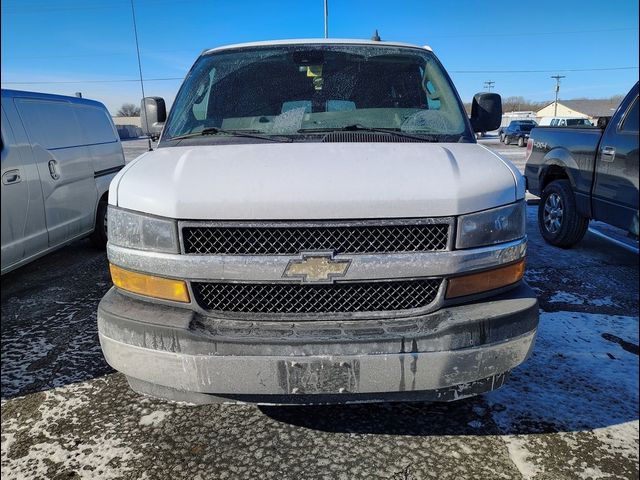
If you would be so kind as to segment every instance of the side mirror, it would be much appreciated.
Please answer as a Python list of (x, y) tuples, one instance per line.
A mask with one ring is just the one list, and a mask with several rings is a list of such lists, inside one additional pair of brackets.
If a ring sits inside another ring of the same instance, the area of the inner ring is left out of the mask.
[(502, 110), (501, 95), (494, 93), (478, 93), (473, 97), (470, 120), (474, 132), (485, 132), (495, 130), (500, 127), (502, 116)]
[(167, 116), (165, 102), (163, 98), (159, 97), (146, 97), (142, 99), (140, 113), (141, 126), (145, 134), (149, 135), (153, 137), (159, 134), (161, 131)]
[(597, 128), (605, 130), (610, 121), (612, 117), (610, 116), (605, 116), (603, 117), (599, 117), (597, 121)]

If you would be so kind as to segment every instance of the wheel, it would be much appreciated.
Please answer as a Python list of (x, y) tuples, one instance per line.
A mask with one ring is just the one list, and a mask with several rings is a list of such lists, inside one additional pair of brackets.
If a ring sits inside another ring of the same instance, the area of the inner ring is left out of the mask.
[(519, 137), (517, 143), (519, 147), (523, 147), (525, 144), (524, 139), (523, 137)]
[(504, 143), (505, 145), (509, 145), (510, 144), (510, 140), (508, 136), (506, 134), (504, 137)]
[(90, 239), (92, 243), (95, 247), (100, 249), (104, 249), (107, 243), (107, 205), (108, 205), (106, 201), (100, 201), (98, 205), (95, 228), (93, 233), (91, 234)]
[(552, 245), (564, 248), (570, 248), (583, 238), (587, 230), (589, 219), (580, 215), (577, 211), (574, 194), (569, 181), (564, 179), (553, 181), (543, 190), (538, 208), (538, 225), (543, 238)]

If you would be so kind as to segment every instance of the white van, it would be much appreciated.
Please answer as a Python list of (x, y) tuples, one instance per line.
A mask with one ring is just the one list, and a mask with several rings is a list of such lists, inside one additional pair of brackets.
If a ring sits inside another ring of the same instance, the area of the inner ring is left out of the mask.
[(73, 97), (2, 89), (1, 149), (2, 199), (1, 241), (1, 273), (6, 273), (72, 241), (89, 235), (96, 246), (106, 245), (106, 214), (109, 183), (125, 163), (122, 147), (110, 116), (104, 105), (96, 101)]
[(431, 49), (393, 42), (313, 39), (253, 43), (206, 50), (190, 70), (166, 120), (158, 148), (131, 161), (114, 179), (109, 195), (109, 241), (107, 250), (114, 287), (103, 297), (98, 310), (99, 339), (107, 362), (126, 376), (133, 390), (149, 395), (188, 402), (328, 403), (415, 400), (452, 401), (498, 388), (531, 351), (538, 325), (538, 305), (534, 292), (522, 281), (526, 251), (524, 179), (515, 166), (476, 142), (474, 133), (499, 128), (502, 109), (500, 96), (492, 92), (474, 95), (470, 119), (449, 77)]
[(580, 117), (542, 117), (538, 125), (539, 126), (548, 126), (559, 127), (566, 126), (571, 127), (594, 126), (588, 119)]

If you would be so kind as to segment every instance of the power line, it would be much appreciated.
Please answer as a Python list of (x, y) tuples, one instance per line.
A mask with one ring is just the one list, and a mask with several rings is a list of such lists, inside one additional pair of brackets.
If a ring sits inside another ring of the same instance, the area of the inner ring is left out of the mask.
[[(638, 65), (631, 67), (615, 67), (601, 68), (579, 69), (562, 69), (540, 70), (450, 70), (450, 73), (467, 74), (473, 74), (488, 73), (495, 74), (518, 73), (545, 73), (568, 72), (608, 71), (639, 69)], [(57, 84), (71, 84), (94, 83), (120, 83), (139, 82), (139, 79), (93, 79), (89, 80), (52, 81), (22, 81), (0, 82), (5, 85), (34, 85)], [(158, 78), (144, 78), (144, 82), (163, 81), (169, 81), (184, 80), (184, 77), (160, 77)]]
[(477, 37), (500, 37), (521, 36), (525, 37), (530, 36), (568, 34), (595, 33), (613, 32), (620, 31), (637, 31), (639, 27), (631, 27), (627, 28), (619, 28), (603, 29), (585, 30), (563, 31), (533, 32), (494, 33), (472, 33), (448, 35), (434, 35), (428, 38), (454, 38)]
[[(16, 82), (17, 81), (9, 82), (0, 82), (4, 85), (34, 85), (57, 84), (72, 84), (95, 83), (119, 83), (140, 82), (140, 78), (136, 79), (129, 79), (107, 80), (91, 80), (57, 81), (38, 81)], [(150, 78), (142, 79), (146, 82), (155, 81), (169, 81), (184, 80), (184, 77), (167, 77), (163, 78)]]
[[(19, 59), (47, 59), (70, 58), (104, 57), (123, 56), (130, 56), (132, 52), (115, 52), (113, 53), (92, 53), (61, 55), (33, 55), (35, 56), (28, 55), (26, 56), (20, 55)], [(141, 56), (157, 54), (180, 54), (192, 56), (197, 55), (203, 50), (199, 49), (191, 51), (181, 50), (155, 50), (147, 52), (143, 50), (141, 52)]]
[(516, 73), (543, 73), (566, 72), (578, 72), (601, 71), (627, 70), (638, 69), (638, 66), (629, 66), (627, 67), (617, 67), (595, 68), (567, 69), (533, 70), (535, 69), (527, 70), (448, 70), (452, 73), (488, 73), (493, 74)]
[[(126, 7), (126, 3), (95, 4), (93, 5), (70, 5), (51, 6), (48, 2), (47, 4), (13, 5), (15, 6), (3, 5), (1, 10), (6, 14), (37, 14), (43, 12), (77, 10), (75, 11), (89, 10), (112, 9), (121, 9)], [(156, 5), (168, 5), (175, 4), (177, 5), (189, 3), (201, 3), (203, 0), (147, 0), (147, 2)]]

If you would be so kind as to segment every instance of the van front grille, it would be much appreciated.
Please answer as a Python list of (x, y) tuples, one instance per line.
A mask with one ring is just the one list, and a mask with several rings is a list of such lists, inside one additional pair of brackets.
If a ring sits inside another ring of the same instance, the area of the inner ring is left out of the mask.
[(217, 312), (289, 314), (377, 312), (407, 310), (427, 307), (435, 300), (442, 280), (438, 279), (423, 279), (406, 281), (385, 281), (362, 283), (344, 283), (313, 285), (305, 284), (274, 283), (266, 284), (193, 282), (192, 286), (196, 301), (203, 309)]
[(428, 223), (405, 221), (401, 224), (378, 224), (324, 225), (284, 226), (234, 226), (186, 225), (182, 227), (183, 248), (185, 254), (270, 255), (295, 255), (305, 251), (331, 251), (337, 254), (390, 253), (440, 251), (447, 250), (450, 236), (450, 224), (446, 219), (442, 219), (440, 224), (436, 221)]

